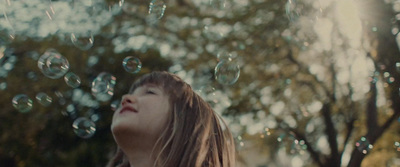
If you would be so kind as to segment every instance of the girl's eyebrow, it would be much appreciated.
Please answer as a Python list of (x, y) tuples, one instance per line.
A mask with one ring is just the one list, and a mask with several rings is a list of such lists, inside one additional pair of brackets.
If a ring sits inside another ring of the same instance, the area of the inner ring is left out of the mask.
[(157, 85), (152, 83), (148, 83), (141, 86), (146, 87), (150, 87), (159, 88), (161, 87)]

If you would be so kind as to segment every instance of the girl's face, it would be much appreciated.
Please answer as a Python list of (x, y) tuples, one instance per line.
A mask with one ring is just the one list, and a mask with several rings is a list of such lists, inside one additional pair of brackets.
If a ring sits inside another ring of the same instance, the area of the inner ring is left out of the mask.
[(155, 85), (150, 84), (146, 84), (135, 89), (132, 93), (122, 96), (121, 104), (119, 108), (114, 113), (111, 127), (114, 137), (121, 134), (124, 135), (129, 135), (133, 134), (139, 135), (142, 137), (149, 137), (152, 139), (157, 139), (160, 135), (166, 126), (170, 110), (169, 97), (165, 93), (162, 88)]

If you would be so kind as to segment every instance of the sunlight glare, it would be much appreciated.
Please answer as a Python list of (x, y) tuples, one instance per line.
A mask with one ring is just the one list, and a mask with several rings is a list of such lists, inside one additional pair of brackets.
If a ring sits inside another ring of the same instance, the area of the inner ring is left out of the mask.
[(342, 34), (350, 40), (350, 46), (354, 48), (358, 48), (361, 44), (362, 28), (361, 21), (359, 15), (357, 6), (354, 1), (342, 0), (338, 0), (336, 3), (336, 8), (335, 12), (338, 25), (340, 33)]

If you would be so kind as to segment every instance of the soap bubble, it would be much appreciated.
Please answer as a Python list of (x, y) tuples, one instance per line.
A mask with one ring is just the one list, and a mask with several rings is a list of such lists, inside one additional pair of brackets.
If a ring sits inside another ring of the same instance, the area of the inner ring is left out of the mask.
[(141, 61), (137, 58), (135, 57), (130, 56), (126, 57), (123, 61), (122, 64), (125, 70), (130, 73), (137, 73), (141, 70), (142, 66), (142, 65)]
[(295, 140), (291, 143), (290, 152), (290, 153), (295, 154), (303, 154), (305, 153), (307, 149), (307, 145), (306, 145), (304, 140), (303, 140), (293, 139)]
[(166, 5), (164, 1), (162, 0), (152, 0), (149, 5), (149, 9), (148, 12), (150, 16), (154, 16), (154, 18), (161, 19), (164, 15), (164, 13), (166, 9)]
[(122, 10), (124, 2), (124, 0), (108, 0), (107, 3), (107, 9), (110, 13), (114, 15), (119, 14)]
[(225, 35), (220, 27), (213, 25), (205, 25), (202, 32), (206, 38), (212, 40), (216, 41), (220, 40), (225, 37)]
[(301, 16), (301, 12), (302, 8), (297, 2), (297, 0), (288, 0), (285, 6), (286, 15), (287, 15), (289, 20), (292, 21), (297, 21), (297, 19)]
[(7, 83), (5, 78), (1, 77), (0, 78), (0, 90), (4, 90), (7, 89)]
[(97, 100), (102, 101), (106, 101), (110, 100), (114, 93), (114, 87), (116, 83), (116, 77), (111, 74), (106, 72), (102, 72), (93, 80), (91, 89), (92, 93), (96, 98)]
[(64, 77), (64, 79), (67, 85), (73, 88), (76, 88), (80, 86), (81, 82), (81, 80), (79, 76), (72, 72), (68, 72)]
[(400, 152), (400, 142), (396, 141), (395, 143), (394, 141), (394, 146), (396, 151), (399, 152)]
[(359, 151), (364, 154), (367, 154), (373, 147), (372, 143), (371, 145), (367, 138), (363, 136), (364, 137), (359, 138), (361, 139), (357, 141), (355, 145), (356, 145), (358, 151)]
[(88, 50), (93, 47), (94, 41), (94, 37), (92, 33), (90, 32), (89, 32), (85, 34), (79, 34), (71, 33), (71, 40), (74, 45), (75, 46), (81, 50), (85, 51)]
[(226, 51), (220, 51), (217, 55), (218, 62), (219, 61), (224, 60), (231, 60), (233, 58), (232, 54)]
[(220, 84), (227, 85), (232, 85), (237, 82), (238, 79), (240, 75), (240, 68), (238, 64), (235, 61), (231, 60), (223, 60), (219, 62), (215, 68), (215, 73), (214, 71), (215, 78)]
[(36, 97), (35, 97), (38, 102), (42, 105), (46, 107), (50, 105), (52, 102), (52, 98), (45, 93), (41, 92), (37, 94)]
[(214, 8), (219, 9), (224, 9), (226, 6), (226, 0), (207, 0), (209, 1), (209, 5)]
[(116, 111), (119, 105), (120, 101), (121, 100), (115, 100), (111, 102), (110, 106), (112, 111)]
[(14, 96), (12, 100), (12, 103), (15, 109), (16, 109), (20, 112), (24, 113), (28, 112), (32, 109), (33, 105), (33, 101), (27, 95), (23, 94), (19, 94), (15, 96)]
[(95, 133), (96, 129), (96, 126), (94, 122), (87, 118), (83, 117), (79, 117), (73, 122), (72, 126), (75, 133), (78, 136), (85, 139), (92, 137)]
[(44, 75), (50, 78), (55, 79), (62, 77), (69, 69), (69, 63), (67, 59), (55, 50), (53, 49), (49, 49), (39, 58), (38, 62), (38, 66)]

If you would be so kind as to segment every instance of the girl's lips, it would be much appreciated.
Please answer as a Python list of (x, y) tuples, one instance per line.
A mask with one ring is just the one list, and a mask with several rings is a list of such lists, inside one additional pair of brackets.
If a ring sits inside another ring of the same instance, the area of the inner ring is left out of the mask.
[(125, 107), (124, 105), (120, 111), (120, 113), (127, 112), (132, 112), (137, 113), (138, 112), (134, 107), (127, 105)]

